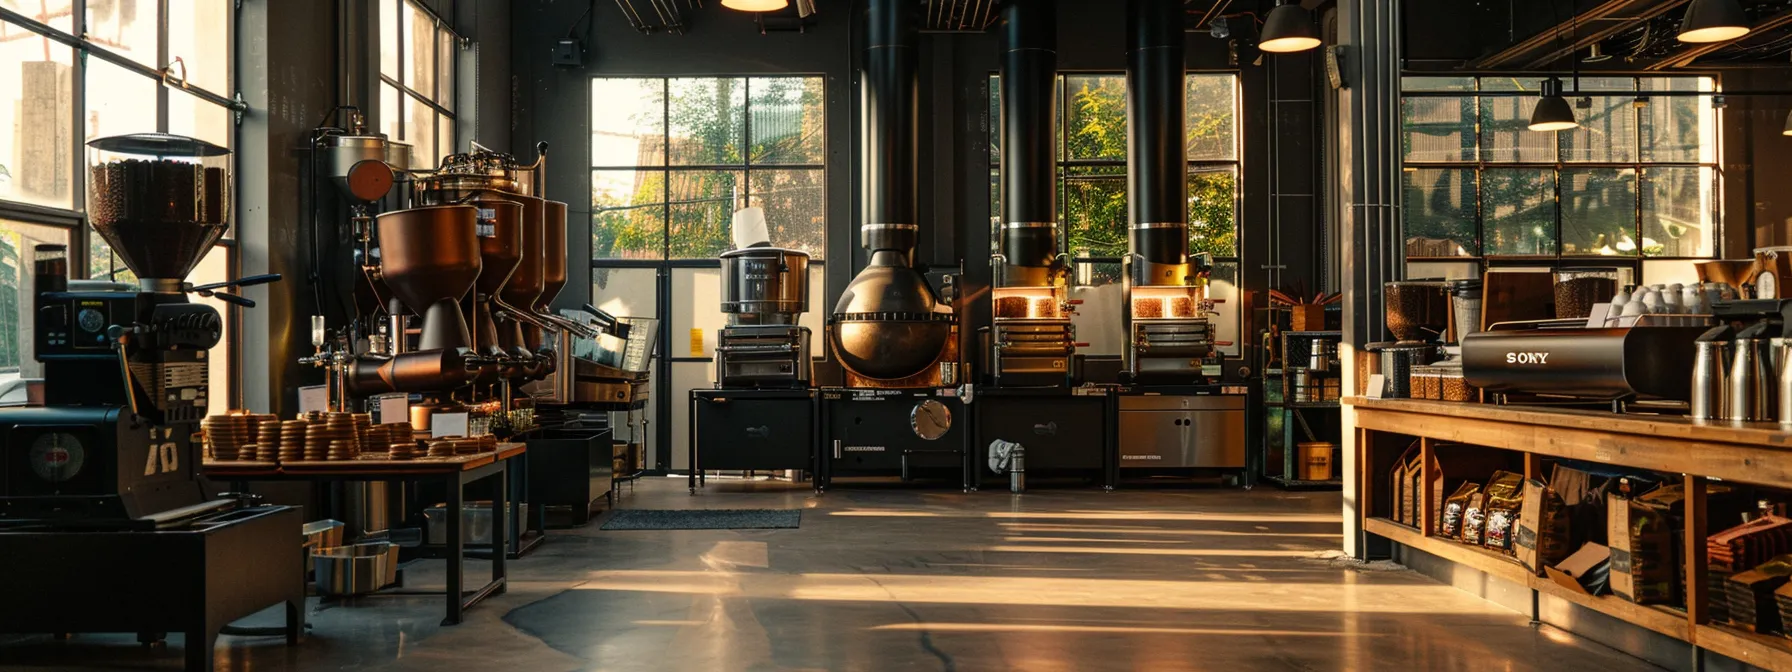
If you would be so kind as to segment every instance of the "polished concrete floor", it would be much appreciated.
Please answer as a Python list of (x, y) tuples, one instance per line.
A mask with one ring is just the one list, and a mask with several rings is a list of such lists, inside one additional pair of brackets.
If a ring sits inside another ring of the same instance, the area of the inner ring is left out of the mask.
[[(625, 494), (619, 505), (634, 508), (801, 508), (801, 529), (744, 531), (598, 531), (598, 524), (555, 533), (536, 553), (513, 564), (509, 592), (474, 608), (461, 626), (440, 627), (440, 597), (375, 596), (344, 603), (311, 603), (312, 630), (301, 646), (288, 648), (279, 639), (221, 638), (218, 669), (239, 670), (986, 670), (1637, 670), (1647, 664), (1550, 627), (1531, 628), (1526, 618), (1396, 566), (1354, 566), (1322, 557), (1339, 546), (1339, 494), (1197, 489), (1097, 491), (1036, 489), (1026, 496), (874, 487), (836, 489), (821, 497), (787, 484), (715, 481), (700, 496), (687, 495), (682, 480), (654, 479)], [(180, 669), (179, 636), (162, 649), (138, 648), (131, 636), (85, 635), (59, 642), (40, 637), (0, 640), (0, 670)], [(412, 587), (441, 586), (441, 562), (432, 560), (407, 570)], [(270, 611), (246, 623), (278, 622)]]

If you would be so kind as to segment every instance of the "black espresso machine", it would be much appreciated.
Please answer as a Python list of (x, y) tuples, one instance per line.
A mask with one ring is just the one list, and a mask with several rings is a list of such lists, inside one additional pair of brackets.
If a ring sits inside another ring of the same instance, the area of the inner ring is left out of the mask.
[(1499, 402), (1612, 404), (1615, 410), (1632, 401), (1686, 401), (1689, 397), (1696, 341), (1709, 327), (1643, 324), (1625, 327), (1587, 328), (1583, 319), (1498, 324), (1486, 331), (1469, 334), (1462, 339), (1463, 379), (1470, 386), (1492, 394)]
[(209, 498), (200, 475), (203, 443), (194, 437), (209, 402), (208, 352), (223, 336), (221, 317), (212, 306), (188, 302), (188, 291), (248, 308), (253, 302), (220, 289), (278, 280), (274, 275), (194, 287), (182, 281), (228, 227), (230, 185), (227, 150), (193, 139), (156, 133), (95, 139), (88, 210), (89, 224), (140, 279), (138, 284), (69, 280), (66, 246), (38, 245), (34, 256), (35, 359), (44, 364), (42, 405), (0, 409), (0, 594), (21, 608), (0, 609), (0, 632), (134, 632), (149, 642), (170, 631), (187, 633), (187, 669), (211, 669), (211, 644), (226, 623), (276, 604), (286, 603), (288, 641), (296, 641), (304, 594), (299, 511), (292, 507), (251, 505), (247, 496)]

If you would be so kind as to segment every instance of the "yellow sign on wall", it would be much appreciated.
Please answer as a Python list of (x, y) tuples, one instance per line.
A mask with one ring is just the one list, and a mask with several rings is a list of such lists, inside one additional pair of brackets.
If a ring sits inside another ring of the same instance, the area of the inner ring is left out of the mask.
[(708, 356), (704, 349), (704, 330), (700, 328), (692, 328), (690, 331), (690, 356), (695, 357)]

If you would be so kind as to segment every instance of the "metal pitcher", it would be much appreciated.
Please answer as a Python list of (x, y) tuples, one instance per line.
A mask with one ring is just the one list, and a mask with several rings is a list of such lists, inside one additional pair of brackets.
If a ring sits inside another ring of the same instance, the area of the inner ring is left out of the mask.
[(1690, 400), (1692, 417), (1696, 419), (1716, 419), (1726, 417), (1724, 405), (1726, 393), (1726, 381), (1731, 358), (1729, 342), (1720, 340), (1701, 340), (1694, 343), (1696, 348)]
[(1779, 362), (1777, 386), (1778, 400), (1778, 418), (1782, 424), (1792, 424), (1792, 364), (1786, 363), (1792, 360), (1792, 339), (1777, 339), (1781, 341), (1779, 347)]
[(1771, 340), (1766, 338), (1738, 338), (1726, 386), (1726, 411), (1730, 420), (1767, 421), (1773, 420), (1777, 406), (1774, 396), (1777, 390), (1777, 377), (1772, 366)]

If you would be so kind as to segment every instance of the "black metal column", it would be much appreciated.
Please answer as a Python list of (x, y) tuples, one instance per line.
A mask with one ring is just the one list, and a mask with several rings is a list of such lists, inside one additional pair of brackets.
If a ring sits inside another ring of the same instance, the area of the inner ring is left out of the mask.
[(1132, 283), (1138, 285), (1183, 285), (1188, 262), (1186, 165), (1184, 139), (1186, 111), (1183, 3), (1178, 0), (1127, 0), (1127, 78), (1129, 243)]
[(1000, 31), (1001, 45), (1000, 112), (1002, 212), (999, 248), (1007, 264), (1006, 277), (993, 279), (1007, 285), (1047, 285), (1046, 270), (1058, 254), (1055, 118), (1058, 100), (1054, 90), (1057, 67), (1055, 0), (1009, 0), (1002, 5)]

